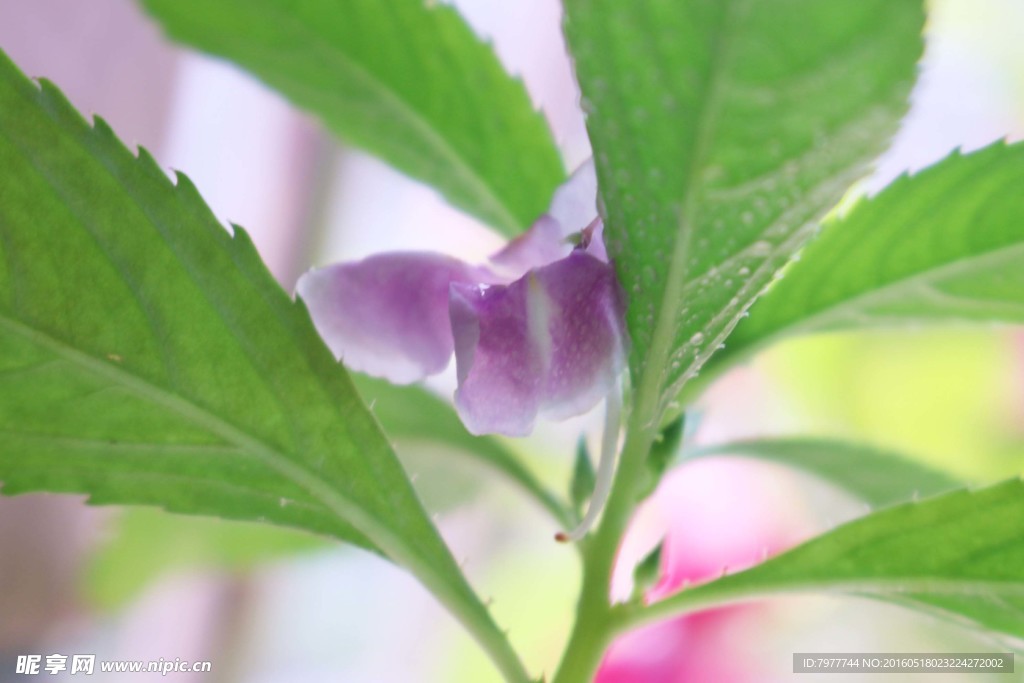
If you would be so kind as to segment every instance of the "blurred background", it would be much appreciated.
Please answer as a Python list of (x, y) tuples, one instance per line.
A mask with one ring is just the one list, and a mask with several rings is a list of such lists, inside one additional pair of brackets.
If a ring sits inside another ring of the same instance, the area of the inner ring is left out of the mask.
[[(13, 680), (17, 654), (92, 653), (101, 659), (213, 661), (212, 674), (169, 673), (177, 681), (277, 683), (441, 681), (483, 683), (498, 678), (459, 627), (404, 573), (377, 559), (304, 534), (237, 523), (176, 517), (148, 509), (95, 509), (70, 496), (28, 495), (0, 499), (0, 681)], [(231, 65), (173, 47), (131, 0), (0, 0), (0, 45), (26, 73), (55, 81), (84, 115), (102, 114), (128, 146), (145, 145), (164, 167), (186, 171), (220, 219), (245, 226), (279, 282), (289, 291), (308, 267), (395, 248), (437, 250), (479, 261), (501, 246), (500, 237), (445, 204), (438, 195), (329, 137), (317, 123)], [(742, 436), (807, 434), (845, 436), (894, 448), (976, 483), (990, 482), (1024, 470), (1024, 333), (975, 327), (813, 337), (782, 344), (719, 381), (702, 401), (694, 442), (713, 443)], [(577, 566), (572, 550), (552, 543), (552, 522), (506, 484), (462, 459), (449, 459), (416, 443), (397, 445), (465, 570), (535, 670), (551, 670), (561, 649), (575, 600)], [(956, 147), (974, 149), (1000, 137), (1024, 138), (1024, 3), (1019, 0), (933, 0), (927, 32), (927, 52), (906, 124), (872, 176), (857, 191), (876, 191), (901, 172), (926, 166)], [(688, 538), (734, 536), (768, 544), (754, 532), (771, 528), (791, 541), (823, 531), (862, 512), (864, 508), (816, 481), (765, 465), (726, 459), (685, 466), (642, 512), (622, 556), (639, 557), (680, 514), (679, 501), (687, 496)], [(751, 612), (702, 644), (716, 656), (749, 663), (752, 681), (789, 680), (792, 652), (919, 652), (1005, 649), (952, 625), (871, 601), (787, 597)], [(549, 117), (569, 171), (590, 155), (554, 0), (463, 0), (456, 3), (479, 34), (491, 38), (508, 69), (522, 75), (535, 103)], [(533, 437), (511, 444), (554, 488), (565, 490), (575, 439), (598, 426), (594, 415), (541, 426)], [(160, 674), (110, 674), (112, 679), (157, 680)], [(450, 393), (452, 377), (441, 377), (433, 388)], [(751, 527), (768, 512), (770, 524)]]

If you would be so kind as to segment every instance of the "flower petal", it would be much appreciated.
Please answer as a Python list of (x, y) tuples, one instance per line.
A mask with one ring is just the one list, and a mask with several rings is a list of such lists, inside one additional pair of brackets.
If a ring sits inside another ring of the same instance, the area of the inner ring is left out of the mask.
[(571, 247), (563, 234), (562, 226), (551, 216), (544, 214), (526, 231), (511, 241), (501, 250), (490, 257), (490, 263), (501, 271), (513, 275), (509, 279), (520, 276), (529, 269), (546, 265), (563, 258), (571, 251)]
[(459, 384), (455, 398), (456, 406), (469, 431), (476, 434), (495, 433), (518, 436), (529, 434), (539, 413), (558, 420), (588, 411), (607, 394), (623, 367), (625, 337), (623, 315), (623, 299), (611, 266), (578, 249), (566, 258), (530, 272), (509, 286), (470, 286), (453, 282), (449, 299)]
[(578, 167), (566, 182), (555, 191), (547, 214), (556, 220), (562, 227), (564, 236), (584, 229), (598, 216), (597, 203), (597, 177), (592, 157)]
[[(530, 269), (543, 266), (563, 258), (571, 251), (569, 236), (588, 228), (598, 215), (596, 204), (597, 180), (592, 158), (584, 163), (554, 193), (550, 207), (531, 227), (490, 258), (492, 264), (503, 271), (518, 276)], [(596, 239), (601, 254), (604, 254), (599, 232)], [(607, 261), (607, 256), (601, 256), (592, 248), (588, 248), (591, 252)]]
[(448, 312), (449, 285), (453, 282), (476, 282), (493, 280), (493, 275), (448, 256), (426, 253), (395, 252), (374, 256), (358, 262), (344, 263), (309, 271), (301, 277), (297, 285), (297, 292), (305, 302), (319, 332), (335, 355), (349, 367), (399, 384), (412, 382), (441, 371), (447, 366), (453, 350), (453, 341)]
[[(685, 586), (717, 578), (726, 566), (730, 572), (742, 570), (806, 537), (809, 531), (799, 505), (786, 486), (772, 480), (768, 466), (727, 459), (711, 459), (691, 462), (668, 473), (647, 505), (667, 526), (662, 556), (663, 580), (644, 596), (647, 602), (660, 600)], [(607, 652), (595, 679), (596, 683), (705, 681), (745, 683), (764, 679), (763, 668), (744, 658), (745, 651), (737, 634), (770, 630), (773, 613), (763, 605), (737, 604), (684, 615), (647, 626), (617, 638)]]
[(603, 236), (603, 221), (599, 216), (581, 232), (581, 243), (586, 252), (604, 262), (608, 262), (609, 260)]

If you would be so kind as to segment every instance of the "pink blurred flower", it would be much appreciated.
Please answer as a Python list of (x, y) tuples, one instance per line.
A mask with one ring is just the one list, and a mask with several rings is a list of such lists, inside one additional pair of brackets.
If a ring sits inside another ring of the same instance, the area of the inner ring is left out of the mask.
[[(797, 542), (803, 535), (803, 525), (791, 499), (765, 479), (760, 469), (742, 461), (713, 460), (693, 462), (668, 474), (645, 511), (646, 522), (665, 531), (661, 579), (644, 597), (649, 602), (656, 602), (687, 586), (716, 578), (727, 568), (729, 572), (742, 570)], [(744, 646), (756, 639), (747, 635), (770, 616), (765, 605), (749, 604), (710, 609), (640, 628), (617, 639), (609, 650), (595, 679), (597, 683), (689, 683), (693, 682), (738, 683), (762, 680), (753, 664), (743, 658)], [(624, 550), (619, 563), (632, 567), (636, 561)]]
[[(538, 415), (561, 419), (586, 412), (607, 395), (624, 366), (624, 301), (613, 269), (607, 260), (595, 207), (596, 183), (592, 164), (586, 164), (556, 193), (550, 209), (525, 233), (492, 257), (487, 265), (473, 265), (436, 253), (399, 252), (376, 255), (359, 262), (338, 264), (307, 272), (296, 285), (328, 347), (349, 367), (399, 383), (410, 383), (444, 370), (454, 351), (457, 373), (456, 409), (471, 433), (529, 434)], [(575, 247), (569, 243), (572, 232), (581, 235)]]

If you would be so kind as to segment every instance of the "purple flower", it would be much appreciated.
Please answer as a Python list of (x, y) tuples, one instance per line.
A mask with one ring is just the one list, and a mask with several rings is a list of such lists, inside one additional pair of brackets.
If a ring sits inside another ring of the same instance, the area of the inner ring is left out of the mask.
[[(551, 207), (529, 230), (492, 257), (487, 265), (472, 265), (438, 253), (395, 252), (309, 271), (298, 282), (297, 291), (308, 307), (318, 330), (333, 352), (351, 368), (398, 383), (410, 383), (445, 370), (454, 351), (457, 371), (456, 409), (471, 433), (529, 434), (538, 414), (558, 420), (588, 411), (610, 391), (623, 367), (625, 340), (623, 296), (601, 241), (601, 224), (595, 208), (596, 182), (592, 164), (585, 164), (556, 192)], [(573, 232), (578, 236), (575, 246), (570, 244)]]

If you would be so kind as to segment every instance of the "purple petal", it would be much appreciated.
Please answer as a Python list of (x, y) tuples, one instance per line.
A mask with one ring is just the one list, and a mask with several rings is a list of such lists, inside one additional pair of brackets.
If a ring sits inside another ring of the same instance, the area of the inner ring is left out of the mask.
[(542, 266), (564, 258), (571, 250), (561, 225), (551, 216), (543, 214), (528, 230), (512, 240), (499, 252), (490, 257), (490, 262), (500, 270), (511, 275), (510, 280), (521, 275), (530, 269)]
[(539, 413), (557, 420), (588, 411), (607, 394), (623, 367), (624, 347), (623, 300), (612, 267), (582, 250), (575, 250), (565, 259), (532, 271), (509, 286), (472, 286), (453, 282), (450, 298), (451, 323), (454, 336), (459, 386), (455, 395), (456, 406), (469, 431), (478, 434), (495, 432), (518, 437), (529, 433)]
[(564, 236), (584, 229), (598, 216), (597, 203), (597, 181), (594, 163), (592, 158), (578, 167), (568, 180), (556, 190), (547, 213), (562, 226)]
[[(588, 160), (574, 172), (570, 178), (555, 191), (550, 208), (526, 232), (514, 239), (500, 251), (490, 258), (491, 263), (504, 272), (517, 276), (532, 268), (540, 267), (566, 257), (571, 250), (569, 236), (585, 230), (593, 224), (598, 215), (596, 204), (597, 181), (593, 161)], [(599, 227), (588, 251), (602, 260), (607, 260)]]
[(335, 355), (351, 368), (398, 383), (409, 383), (441, 371), (447, 366), (453, 350), (453, 341), (448, 308), (449, 285), (454, 282), (477, 282), (492, 279), (488, 274), (453, 258), (435, 254), (398, 252), (374, 256), (358, 262), (344, 263), (309, 271), (301, 277), (297, 285), (297, 292), (305, 302), (319, 332)]

